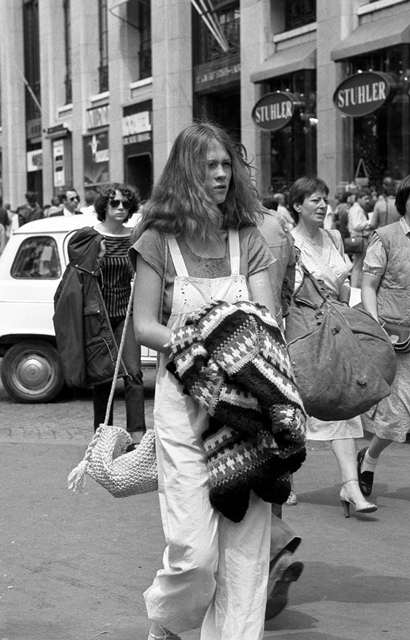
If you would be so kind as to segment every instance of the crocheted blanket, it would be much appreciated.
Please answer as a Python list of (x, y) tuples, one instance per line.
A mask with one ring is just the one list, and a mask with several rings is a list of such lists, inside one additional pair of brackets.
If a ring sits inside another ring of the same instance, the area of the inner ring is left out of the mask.
[(216, 302), (187, 317), (184, 325), (173, 332), (170, 343), (171, 356), (168, 368), (182, 384), (185, 392), (198, 402), (209, 413), (209, 425), (203, 435), (209, 478), (210, 501), (223, 515), (236, 522), (240, 521), (246, 513), (251, 489), (267, 502), (284, 503), (290, 491), (289, 474), (298, 470), (305, 458), (305, 427), (306, 415), (296, 385), (285, 341), (276, 321), (266, 308), (254, 302), (242, 301), (236, 303)]

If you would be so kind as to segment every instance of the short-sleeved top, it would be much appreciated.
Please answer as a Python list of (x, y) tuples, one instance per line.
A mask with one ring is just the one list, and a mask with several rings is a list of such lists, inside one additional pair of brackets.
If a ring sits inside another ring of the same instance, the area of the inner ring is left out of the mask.
[[(170, 253), (165, 250), (166, 235), (154, 229), (146, 229), (130, 249), (130, 259), (135, 269), (138, 254), (151, 266), (162, 280), (164, 273), (164, 259), (167, 252), (163, 308), (163, 317), (165, 322), (168, 318), (172, 307), (173, 285), (176, 274)], [(240, 273), (247, 277), (269, 268), (274, 260), (266, 243), (256, 227), (245, 227), (239, 230), (240, 254)], [(205, 258), (197, 255), (191, 250), (186, 242), (182, 237), (178, 237), (177, 241), (186, 265), (188, 273), (191, 277), (204, 278), (215, 278), (229, 276), (231, 272), (228, 239), (228, 232), (224, 232), (226, 243), (225, 257), (219, 258)]]
[(129, 259), (128, 252), (131, 244), (130, 239), (130, 235), (120, 236), (113, 236), (101, 234), (105, 241), (105, 253), (100, 263), (101, 273), (101, 288), (108, 314), (110, 318), (122, 318), (126, 316), (127, 307), (131, 289), (131, 282), (133, 273)]
[[(339, 231), (335, 230), (321, 231), (321, 244), (314, 243), (304, 235), (302, 235), (297, 227), (292, 232), (296, 246), (299, 250), (302, 263), (306, 268), (316, 279), (321, 281), (339, 296), (341, 287), (345, 283), (350, 271), (350, 265), (347, 264), (344, 255), (343, 242)], [(300, 285), (303, 278), (303, 274), (297, 267), (295, 281), (295, 290)]]
[[(373, 233), (371, 237), (365, 256), (363, 266), (363, 272), (365, 272), (380, 277), (382, 277), (386, 270), (388, 258), (382, 242), (377, 233)], [(400, 217), (400, 224), (405, 235), (410, 235), (410, 228), (404, 217)]]

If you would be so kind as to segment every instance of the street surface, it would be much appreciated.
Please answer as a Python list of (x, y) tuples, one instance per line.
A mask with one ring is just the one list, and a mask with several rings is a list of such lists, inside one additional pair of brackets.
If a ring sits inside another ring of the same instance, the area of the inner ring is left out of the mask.
[[(142, 596), (161, 560), (163, 542), (156, 493), (116, 500), (89, 478), (84, 494), (74, 495), (66, 490), (66, 475), (78, 463), (91, 436), (92, 410), (90, 394), (84, 393), (74, 398), (69, 394), (53, 404), (25, 405), (12, 403), (0, 386), (0, 479), (2, 490), (0, 514), (0, 640), (146, 640), (147, 624)], [(263, 640), (408, 640), (410, 636), (410, 571), (409, 536), (410, 526), (409, 445), (394, 445), (384, 452), (374, 495), (380, 510), (369, 516), (344, 518), (338, 499), (338, 475), (334, 458), (327, 446), (316, 444), (309, 449), (307, 462), (295, 477), (299, 505), (285, 508), (284, 516), (304, 540), (296, 556), (305, 562), (305, 569), (298, 583), (291, 586), (289, 608), (269, 624)], [(152, 425), (153, 374), (147, 374), (147, 422)], [(124, 425), (122, 393), (120, 388), (116, 402), (115, 423)], [(199, 640), (198, 630), (183, 635), (184, 640)]]

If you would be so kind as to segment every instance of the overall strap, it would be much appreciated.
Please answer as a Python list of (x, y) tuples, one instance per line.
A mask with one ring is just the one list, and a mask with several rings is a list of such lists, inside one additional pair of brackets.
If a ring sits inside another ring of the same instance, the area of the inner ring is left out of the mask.
[(231, 271), (231, 275), (240, 275), (240, 247), (239, 234), (238, 230), (229, 229), (228, 235), (229, 249), (230, 261)]
[(174, 236), (168, 236), (167, 239), (168, 245), (177, 276), (184, 277), (188, 277), (188, 273), (181, 251), (179, 246)]

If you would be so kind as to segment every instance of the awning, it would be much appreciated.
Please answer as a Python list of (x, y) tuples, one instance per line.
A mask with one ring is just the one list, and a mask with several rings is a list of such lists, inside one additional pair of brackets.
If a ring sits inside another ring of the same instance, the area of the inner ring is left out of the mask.
[(284, 75), (303, 69), (316, 69), (316, 42), (308, 42), (284, 49), (279, 51), (261, 64), (250, 76), (252, 82), (256, 83), (265, 81), (271, 78)]
[(362, 24), (345, 39), (341, 41), (331, 53), (331, 58), (335, 61), (368, 53), (368, 52), (393, 46), (410, 43), (410, 17), (409, 12), (392, 17), (375, 20)]

